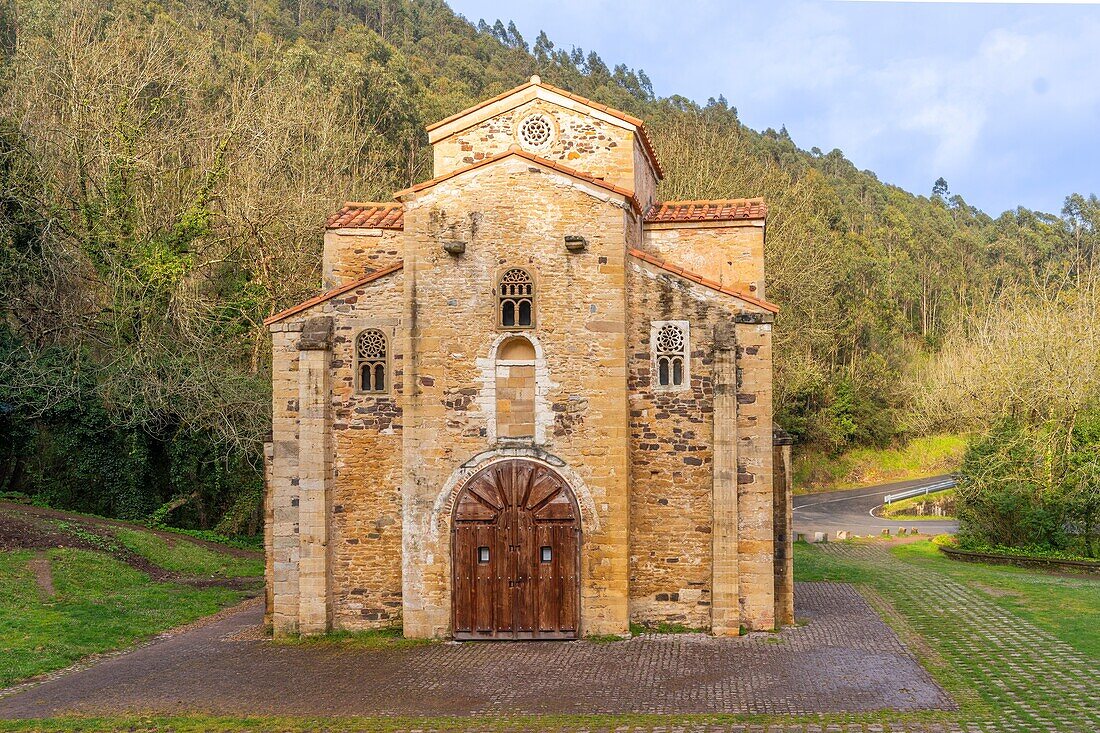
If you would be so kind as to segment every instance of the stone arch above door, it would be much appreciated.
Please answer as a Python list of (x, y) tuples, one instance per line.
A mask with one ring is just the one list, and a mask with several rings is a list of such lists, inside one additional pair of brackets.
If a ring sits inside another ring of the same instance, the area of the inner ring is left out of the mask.
[(582, 477), (558, 456), (536, 446), (510, 446), (487, 450), (474, 455), (452, 472), (437, 495), (433, 504), (426, 535), (435, 541), (449, 531), (454, 507), (459, 493), (469, 478), (493, 462), (511, 458), (524, 458), (547, 466), (562, 476), (570, 487), (579, 506), (583, 531), (589, 535), (600, 532), (602, 523), (589, 487)]

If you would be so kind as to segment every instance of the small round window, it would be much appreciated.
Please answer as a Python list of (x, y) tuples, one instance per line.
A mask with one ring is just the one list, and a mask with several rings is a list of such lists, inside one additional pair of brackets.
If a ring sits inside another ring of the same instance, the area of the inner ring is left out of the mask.
[(528, 117), (521, 122), (519, 129), (519, 137), (525, 147), (534, 148), (540, 148), (544, 146), (550, 141), (553, 130), (550, 120), (544, 114), (536, 114)]

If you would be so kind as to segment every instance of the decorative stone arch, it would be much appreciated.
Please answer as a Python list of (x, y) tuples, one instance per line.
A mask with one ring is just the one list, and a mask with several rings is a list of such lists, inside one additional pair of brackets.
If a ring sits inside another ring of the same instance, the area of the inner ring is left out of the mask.
[(516, 446), (496, 448), (476, 454), (452, 472), (434, 501), (430, 519), (430, 531), (433, 538), (448, 537), (455, 503), (461, 490), (472, 476), (495, 462), (516, 458), (527, 459), (544, 465), (556, 472), (568, 483), (579, 506), (582, 531), (587, 534), (600, 532), (600, 522), (591, 492), (583, 479), (560, 458), (537, 447)]
[[(436, 497), (426, 521), (417, 523), (417, 528), (411, 527), (406, 516), (405, 539), (406, 557), (420, 556), (430, 562), (440, 563), (439, 577), (446, 583), (435, 596), (436, 612), (440, 625), (435, 627), (432, 635), (441, 636), (448, 633), (443, 623), (449, 623), (452, 613), (452, 580), (453, 566), (450, 554), (450, 543), (455, 504), (466, 483), (478, 472), (496, 462), (512, 458), (522, 458), (543, 464), (552, 469), (568, 483), (580, 511), (581, 534), (584, 538), (600, 534), (601, 524), (591, 491), (582, 477), (572, 470), (564, 460), (535, 446), (504, 446), (477, 453), (455, 469), (444, 483)], [(585, 548), (582, 542), (581, 551), (581, 614), (583, 619), (587, 582), (586, 573)], [(416, 585), (423, 581), (417, 573), (406, 573), (403, 577), (404, 583)], [(415, 539), (409, 533), (414, 530), (420, 533)], [(413, 569), (406, 564), (407, 571)]]
[(497, 427), (497, 370), (502, 345), (514, 339), (526, 339), (534, 349), (534, 361), (535, 385), (534, 400), (535, 404), (533, 444), (538, 445), (546, 444), (548, 432), (553, 426), (554, 419), (548, 394), (555, 385), (551, 380), (549, 370), (542, 345), (537, 337), (529, 331), (510, 331), (499, 334), (493, 341), (487, 357), (476, 361), (482, 387), (479, 396), (479, 403), (486, 421), (486, 436), (491, 443), (501, 442), (525, 444), (531, 445), (531, 440), (517, 441), (507, 438), (501, 439)]

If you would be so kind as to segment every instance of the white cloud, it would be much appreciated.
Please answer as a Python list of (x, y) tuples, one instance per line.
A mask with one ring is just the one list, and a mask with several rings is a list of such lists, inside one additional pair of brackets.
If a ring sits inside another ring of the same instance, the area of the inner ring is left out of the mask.
[(645, 68), (660, 94), (681, 94), (702, 102), (721, 93), (738, 109), (743, 120), (757, 129), (785, 124), (801, 147), (841, 148), (858, 166), (875, 170), (882, 179), (924, 194), (940, 174), (970, 200), (994, 212), (1016, 204), (1057, 209), (1066, 192), (1097, 190), (1095, 170), (1100, 169), (1100, 86), (1095, 79), (1100, 63), (1100, 9), (1094, 7), (789, 1), (768, 3), (712, 1), (670, 3), (653, 0), (572, 0), (504, 6), (485, 0), (453, 0), (457, 9), (475, 18), (512, 15), (529, 38), (544, 28), (557, 43), (597, 50), (606, 62)]

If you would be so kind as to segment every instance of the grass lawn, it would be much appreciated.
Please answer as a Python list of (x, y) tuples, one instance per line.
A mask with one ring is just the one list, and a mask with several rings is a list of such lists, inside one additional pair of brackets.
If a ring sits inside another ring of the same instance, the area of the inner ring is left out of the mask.
[(930, 568), (978, 589), (991, 596), (998, 605), (1051, 632), (1061, 640), (1095, 659), (1100, 659), (1100, 579), (1081, 575), (1057, 574), (1009, 566), (980, 564), (951, 560), (938, 551), (929, 540), (893, 548), (892, 553), (903, 561)]
[(187, 575), (229, 577), (258, 577), (263, 575), (264, 569), (262, 560), (241, 558), (211, 550), (181, 538), (170, 543), (156, 534), (142, 530), (121, 528), (116, 531), (117, 539), (127, 548), (162, 568)]
[[(1094, 658), (1100, 659), (1100, 580), (1089, 576), (1056, 574), (1030, 569), (956, 561), (946, 557), (927, 539), (918, 542), (893, 546), (890, 551), (893, 556), (905, 563), (931, 570), (983, 592), (998, 605), (1050, 632), (1069, 645)], [(797, 543), (795, 547), (796, 579), (801, 580), (827, 580), (873, 585), (882, 581), (881, 573), (863, 564), (841, 562), (806, 543)]]
[[(795, 575), (798, 580), (823, 580), (855, 583), (939, 682), (961, 705), (959, 720), (1003, 720), (1006, 713), (1050, 731), (1100, 730), (1100, 718), (1093, 707), (1091, 722), (1081, 719), (1081, 710), (1067, 710), (1062, 685), (1084, 689), (1095, 683), (1100, 649), (1100, 580), (1092, 576), (1057, 575), (1038, 570), (953, 561), (941, 554), (929, 540), (860, 551), (861, 542), (841, 543), (850, 547), (825, 548), (798, 542), (795, 548)], [(1056, 647), (1055, 640), (1081, 656), (1074, 661)], [(1065, 718), (1066, 727), (1045, 727), (1050, 720)], [(1000, 618), (985, 605), (1005, 612)], [(1007, 664), (1006, 654), (1018, 658)], [(1044, 640), (1039, 631), (1055, 639)], [(1036, 627), (1031, 635), (1022, 629)]]
[(816, 451), (796, 452), (794, 460), (794, 493), (847, 489), (952, 472), (959, 466), (967, 441), (967, 436), (955, 433), (915, 438), (901, 448), (873, 449), (860, 448), (835, 456)]
[(151, 583), (148, 576), (102, 553), (83, 550), (56, 548), (44, 552), (50, 567), (54, 592), (52, 596), (41, 590), (29, 563), (36, 554), (32, 551), (0, 552), (0, 650), (0, 688), (34, 675), (66, 666), (87, 655), (125, 647), (159, 632), (215, 612), (245, 596), (242, 592), (221, 588), (194, 588), (176, 583)]

